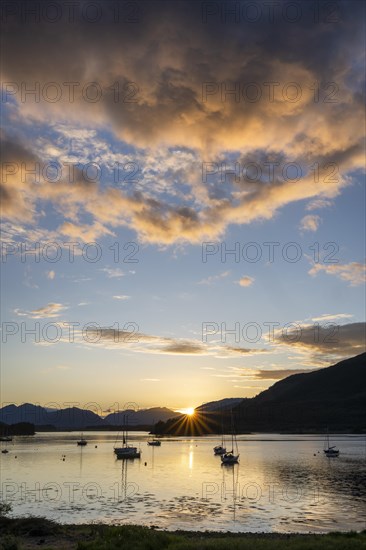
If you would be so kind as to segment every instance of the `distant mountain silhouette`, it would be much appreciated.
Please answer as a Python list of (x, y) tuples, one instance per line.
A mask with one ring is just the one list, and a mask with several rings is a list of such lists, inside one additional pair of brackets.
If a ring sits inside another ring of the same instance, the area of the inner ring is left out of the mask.
[(9, 424), (13, 424), (23, 422), (29, 422), (35, 424), (46, 424), (48, 420), (48, 413), (46, 409), (38, 405), (34, 405), (30, 403), (24, 403), (23, 405), (17, 406), (13, 404), (8, 405), (0, 409), (0, 421)]
[(113, 413), (109, 414), (106, 418), (102, 418), (92, 411), (75, 407), (67, 408), (58, 410), (50, 409), (28, 403), (18, 406), (11, 404), (0, 409), (0, 421), (8, 425), (24, 422), (29, 422), (37, 426), (49, 427), (53, 427), (57, 429), (71, 429), (80, 430), (92, 427), (97, 429), (102, 428), (106, 429), (110, 426), (122, 426), (127, 422), (129, 426), (133, 427), (140, 426), (153, 426), (157, 421), (162, 420), (164, 421), (180, 414), (167, 408), (161, 408), (157, 407), (138, 411), (130, 410)]
[[(278, 382), (255, 397), (243, 399), (232, 410), (236, 432), (245, 433), (249, 431), (270, 432), (286, 431), (299, 432), (323, 432), (328, 426), (330, 431), (366, 431), (366, 353), (344, 360), (332, 366), (307, 373), (292, 375)], [(198, 408), (194, 419), (187, 421), (184, 415), (179, 418), (155, 425), (155, 433), (165, 434), (186, 435), (200, 433), (220, 433), (223, 418), (225, 432), (229, 432), (231, 428), (231, 415), (228, 411), (220, 412), (212, 408)]]
[(0, 421), (9, 424), (13, 424), (21, 422), (30, 422), (35, 425), (50, 425), (60, 429), (82, 429), (91, 426), (99, 426), (104, 425), (104, 420), (92, 411), (82, 409), (75, 407), (50, 411), (43, 407), (27, 403), (19, 406), (13, 405), (9, 405), (0, 409)]
[(159, 421), (165, 421), (169, 419), (180, 415), (181, 414), (164, 407), (154, 407), (154, 408), (138, 410), (139, 411), (130, 410), (120, 411), (109, 414), (105, 419), (106, 422), (111, 425), (120, 426), (127, 424), (130, 426), (139, 425), (153, 425)]
[(90, 426), (103, 426), (105, 423), (103, 419), (92, 411), (75, 407), (63, 409), (54, 412), (48, 413), (48, 423), (56, 427), (57, 428), (80, 429), (86, 428)]

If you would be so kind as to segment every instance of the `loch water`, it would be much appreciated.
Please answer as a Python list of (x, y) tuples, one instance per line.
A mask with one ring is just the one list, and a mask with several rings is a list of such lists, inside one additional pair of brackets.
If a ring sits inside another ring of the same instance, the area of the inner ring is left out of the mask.
[(86, 432), (87, 447), (76, 446), (81, 434), (73, 432), (53, 432), (13, 438), (13, 442), (0, 444), (10, 452), (0, 454), (1, 488), (1, 500), (12, 504), (12, 516), (37, 515), (65, 523), (100, 522), (114, 524), (131, 523), (169, 529), (232, 531), (237, 532), (322, 532), (366, 529), (366, 440), (364, 435), (332, 435), (332, 444), (340, 448), (340, 457), (328, 459), (323, 452), (323, 437), (316, 435), (298, 435), (254, 434), (237, 436), (241, 462), (234, 466), (222, 466), (220, 457), (213, 454), (213, 447), (221, 442), (216, 436), (162, 438), (160, 447), (147, 446), (148, 434), (144, 432), (130, 432), (128, 442), (141, 448), (142, 454), (139, 460), (116, 460), (113, 449), (116, 438), (116, 432)]

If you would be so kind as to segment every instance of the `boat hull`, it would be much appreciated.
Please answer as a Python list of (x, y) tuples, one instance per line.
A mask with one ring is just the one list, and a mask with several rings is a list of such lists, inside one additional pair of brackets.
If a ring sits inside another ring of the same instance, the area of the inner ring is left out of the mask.
[(228, 465), (237, 464), (239, 461), (239, 456), (241, 455), (235, 455), (231, 453), (227, 453), (223, 455), (222, 454), (221, 459), (222, 465)]
[(140, 458), (141, 456), (141, 451), (138, 451), (137, 448), (131, 447), (125, 447), (121, 448), (115, 448), (114, 451), (115, 454), (117, 459), (131, 459)]
[(214, 453), (216, 456), (220, 456), (226, 454), (226, 448), (225, 448), (221, 446), (218, 446), (213, 448)]
[(327, 457), (331, 457), (331, 458), (340, 456), (339, 455), (339, 450), (329, 449), (325, 449), (324, 452)]

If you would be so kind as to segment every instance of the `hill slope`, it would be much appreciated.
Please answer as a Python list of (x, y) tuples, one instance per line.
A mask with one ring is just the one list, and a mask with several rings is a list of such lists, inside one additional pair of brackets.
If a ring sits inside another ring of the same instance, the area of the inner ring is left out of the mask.
[(203, 404), (195, 409), (197, 411), (205, 411), (209, 412), (214, 411), (222, 411), (226, 409), (230, 409), (234, 407), (239, 404), (242, 400), (242, 398), (226, 398), (218, 401), (214, 401)]
[(236, 424), (240, 430), (296, 430), (300, 431), (311, 430), (323, 430), (326, 425), (331, 429), (344, 430), (348, 431), (366, 428), (366, 353), (357, 356), (340, 362), (333, 366), (306, 373), (292, 375), (276, 383), (267, 390), (252, 399), (243, 401), (235, 410)]

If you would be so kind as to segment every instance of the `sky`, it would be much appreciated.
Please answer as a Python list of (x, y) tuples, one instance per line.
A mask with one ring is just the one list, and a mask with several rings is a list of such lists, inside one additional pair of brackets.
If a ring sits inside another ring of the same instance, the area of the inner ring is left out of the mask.
[(365, 3), (357, 1), (315, 2), (132, 1), (54, 2), (2, 2), (1, 113), (1, 264), (1, 403), (97, 404), (101, 411), (122, 408), (131, 401), (141, 408), (160, 406), (182, 409), (225, 397), (252, 397), (290, 374), (324, 367), (365, 351), (365, 226), (364, 147)]

